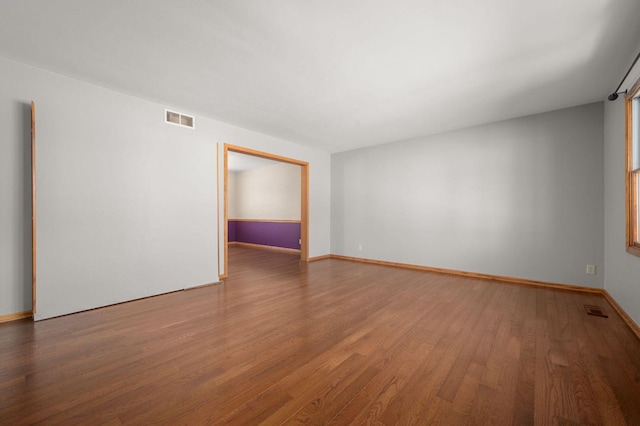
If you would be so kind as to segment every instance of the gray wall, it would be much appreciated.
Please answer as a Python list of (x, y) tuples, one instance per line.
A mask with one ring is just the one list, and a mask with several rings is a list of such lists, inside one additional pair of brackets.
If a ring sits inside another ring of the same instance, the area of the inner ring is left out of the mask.
[[(329, 253), (329, 154), (199, 116), (193, 132), (161, 124), (163, 106), (0, 58), (0, 77), (4, 83), (0, 101), (0, 315), (31, 310), (29, 126), (29, 102), (38, 102), (39, 188), (39, 219), (41, 243), (40, 317), (56, 315), (217, 280), (216, 228), (209, 219), (217, 217), (211, 187), (215, 184), (215, 146), (218, 141), (218, 171), (222, 173), (222, 141), (310, 162), (310, 256)], [(589, 105), (419, 139), (332, 155), (331, 252), (340, 254), (556, 282), (602, 287), (605, 257), (607, 289), (635, 320), (640, 324), (640, 259), (624, 252), (624, 106), (620, 101)], [(599, 273), (592, 277), (584, 275), (585, 264), (596, 263)]]
[(2, 80), (0, 92), (0, 315), (31, 311), (31, 240), (30, 129), (30, 96), (28, 92), (20, 96), (9, 81), (4, 62), (0, 62), (0, 76)]
[(222, 184), (215, 167), (222, 174), (222, 143), (227, 142), (310, 162), (311, 179), (310, 200), (310, 254), (319, 255), (329, 252), (329, 155), (278, 139), (196, 115), (196, 129), (190, 130), (163, 123), (164, 106), (0, 58), (0, 78), (4, 83), (0, 98), (0, 274), (0, 316), (31, 310), (29, 139), (29, 103), (36, 100), (38, 112), (38, 319), (59, 315), (217, 281), (219, 252), (217, 232), (221, 218), (216, 208), (216, 183)]
[[(37, 105), (38, 309), (36, 318), (40, 319), (217, 281), (216, 170), (216, 149), (206, 125), (190, 130), (164, 124), (162, 106), (8, 61), (1, 61), (1, 81), (12, 82), (1, 98), (5, 108), (19, 109), (33, 99)], [(16, 128), (15, 117), (2, 117), (3, 139), (3, 148), (21, 143), (26, 139), (24, 125)], [(3, 204), (13, 204), (19, 224), (29, 215), (29, 205), (15, 202), (25, 195), (17, 193), (25, 188), (23, 171), (22, 182), (14, 181), (14, 197), (3, 198)], [(15, 281), (2, 279), (3, 291), (20, 289), (26, 295), (25, 285), (31, 275), (22, 273)], [(22, 258), (14, 263), (21, 265), (29, 262), (24, 245), (29, 245), (26, 231), (14, 241)], [(4, 312), (31, 309), (28, 300), (24, 298), (2, 307)], [(13, 160), (25, 169), (28, 164), (13, 153)], [(3, 245), (2, 251), (12, 253), (15, 247)], [(2, 227), (12, 228), (11, 221), (2, 220)]]
[(626, 253), (625, 178), (625, 110), (624, 101), (621, 96), (616, 102), (606, 102), (604, 111), (605, 147), (604, 163), (605, 173), (605, 261), (607, 266), (605, 288), (634, 320), (636, 324), (640, 324), (640, 258), (636, 256)]
[[(332, 155), (331, 252), (336, 254), (560, 283), (602, 288), (604, 283), (603, 160), (603, 107), (601, 102), (457, 131), (418, 139), (340, 153)], [(586, 276), (586, 264), (597, 264), (597, 276)]]

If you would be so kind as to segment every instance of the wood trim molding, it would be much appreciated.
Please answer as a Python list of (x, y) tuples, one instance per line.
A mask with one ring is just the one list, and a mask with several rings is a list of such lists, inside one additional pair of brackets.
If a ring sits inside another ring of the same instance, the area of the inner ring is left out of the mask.
[(602, 293), (604, 297), (614, 309), (639, 340), (640, 338), (640, 327), (635, 322), (617, 302), (605, 288)]
[(309, 258), (308, 261), (309, 262), (313, 262), (322, 260), (329, 259), (333, 256), (329, 254), (326, 255), (323, 255)]
[(36, 249), (37, 241), (36, 200), (36, 107), (35, 102), (31, 102), (31, 205), (32, 225), (31, 223), (32, 243), (32, 300), (31, 315), (35, 314), (37, 310), (37, 278), (37, 251)]
[(233, 242), (228, 245), (236, 246), (240, 246), (253, 248), (270, 250), (283, 252), (299, 254), (301, 250), (297, 249), (294, 249), (281, 247), (273, 246), (258, 244), (242, 242)]
[(224, 143), (223, 150), (223, 160), (224, 164), (223, 171), (223, 194), (224, 198), (223, 209), (223, 221), (224, 245), (223, 243), (224, 259), (223, 264), (224, 268), (224, 272), (219, 275), (220, 279), (228, 277), (228, 245), (229, 241), (228, 230), (228, 145)]
[(494, 280), (518, 284), (528, 285), (551, 288), (584, 292), (591, 293), (602, 294), (603, 289), (593, 288), (581, 286), (565, 284), (554, 283), (510, 277), (449, 269), (410, 264), (376, 260), (331, 254), (331, 258), (336, 259), (366, 263), (409, 269), (455, 275), (465, 276), (473, 278)]
[(258, 222), (279, 223), (301, 223), (301, 220), (284, 220), (262, 219), (239, 219), (229, 218), (228, 221), (241, 222)]
[(220, 144), (216, 143), (216, 204), (216, 211), (217, 233), (217, 268), (220, 280), (220, 268), (221, 264), (220, 259), (220, 251), (221, 243), (220, 226), (220, 187), (219, 158), (219, 145)]
[[(510, 283), (572, 291), (602, 295), (605, 299), (613, 308), (638, 339), (640, 339), (640, 327), (634, 321), (609, 293), (606, 289), (594, 288), (574, 285), (553, 283), (488, 274), (477, 273), (448, 269), (401, 263), (376, 260), (331, 254), (329, 257), (335, 259), (395, 267), (423, 271), (465, 276), (474, 278), (496, 280)], [(320, 256), (317, 260), (327, 257), (328, 256)]]
[(625, 166), (626, 170), (625, 186), (626, 238), (626, 251), (631, 254), (636, 256), (640, 256), (640, 248), (637, 243), (638, 230), (635, 218), (638, 213), (639, 203), (637, 199), (637, 180), (634, 175), (632, 153), (633, 155), (633, 110), (632, 105), (633, 99), (640, 95), (640, 79), (638, 79), (628, 92), (625, 98), (625, 114), (626, 162)]
[(628, 217), (627, 228), (627, 252), (636, 256), (640, 256), (640, 244), (638, 243), (640, 232), (637, 228), (636, 224), (638, 223), (638, 199), (636, 194), (638, 194), (638, 185), (640, 185), (640, 176), (635, 170), (629, 171), (629, 177), (627, 180), (627, 186), (629, 193), (627, 196), (627, 213)]
[(298, 160), (240, 146), (224, 143), (224, 273), (220, 274), (220, 279), (228, 278), (228, 223), (229, 219), (228, 214), (228, 152), (230, 151), (245, 154), (301, 166), (301, 247), (299, 251), (301, 261), (307, 262), (309, 255), (309, 172), (309, 162)]
[(309, 163), (305, 163), (301, 165), (301, 237), (300, 256), (302, 261), (308, 262), (309, 254)]
[(631, 87), (627, 92), (627, 94), (624, 99), (629, 99), (635, 97), (637, 97), (640, 93), (640, 78), (638, 78), (638, 79)]
[(225, 148), (226, 150), (259, 157), (273, 160), (292, 164), (296, 164), (302, 166), (308, 166), (309, 163), (304, 161), (294, 159), (265, 152), (226, 143), (225, 144)]
[(632, 100), (633, 98), (630, 92), (629, 94), (625, 99), (625, 215), (626, 231), (625, 240), (627, 252), (634, 254), (630, 251), (633, 247), (633, 207), (631, 202), (632, 198), (632, 181), (630, 171), (632, 161), (631, 156), (633, 134), (632, 117)]
[(33, 316), (33, 312), (29, 311), (25, 311), (25, 312), (3, 315), (0, 316), (0, 323), (18, 320), (20, 319), (32, 317)]

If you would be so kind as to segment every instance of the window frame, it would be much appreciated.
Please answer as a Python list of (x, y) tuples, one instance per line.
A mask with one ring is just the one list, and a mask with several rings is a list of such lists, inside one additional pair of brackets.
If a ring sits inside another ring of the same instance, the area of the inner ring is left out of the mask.
[[(640, 202), (640, 168), (633, 169), (634, 148), (640, 150), (640, 146), (636, 147), (633, 146), (634, 132), (637, 132), (640, 138), (640, 128), (634, 130), (633, 109), (633, 100), (640, 97), (640, 79), (638, 79), (628, 92), (625, 98), (626, 114), (626, 220), (626, 252), (640, 257), (640, 218), (639, 214)], [(640, 115), (640, 110), (635, 112)]]

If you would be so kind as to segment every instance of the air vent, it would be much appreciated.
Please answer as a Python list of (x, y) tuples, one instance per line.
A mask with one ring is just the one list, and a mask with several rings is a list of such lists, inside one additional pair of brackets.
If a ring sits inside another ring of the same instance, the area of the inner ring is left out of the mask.
[(167, 123), (176, 125), (193, 129), (195, 126), (195, 121), (194, 117), (181, 113), (165, 109), (165, 122)]
[(603, 309), (598, 306), (594, 305), (584, 305), (586, 311), (588, 315), (598, 316), (601, 317), (608, 318), (608, 315), (604, 313)]

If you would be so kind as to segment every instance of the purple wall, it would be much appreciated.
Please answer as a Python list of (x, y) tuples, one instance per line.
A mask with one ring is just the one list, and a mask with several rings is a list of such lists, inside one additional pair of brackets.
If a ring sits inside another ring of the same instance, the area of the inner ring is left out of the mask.
[(287, 248), (300, 249), (299, 239), (301, 238), (301, 227), (300, 223), (290, 222), (267, 222), (245, 221), (238, 221), (228, 220), (228, 232), (229, 242), (241, 242), (264, 245)]
[(228, 241), (231, 242), (236, 242), (237, 240), (236, 232), (237, 226), (236, 227), (237, 222), (229, 220), (228, 223)]

